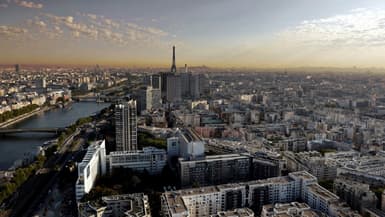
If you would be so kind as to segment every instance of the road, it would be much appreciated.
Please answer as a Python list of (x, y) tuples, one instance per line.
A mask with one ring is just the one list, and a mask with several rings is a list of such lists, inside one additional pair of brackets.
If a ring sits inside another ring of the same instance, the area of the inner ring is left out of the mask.
[[(44, 166), (45, 170), (40, 170), (24, 184), (18, 192), (17, 199), (11, 213), (10, 217), (27, 217), (32, 216), (34, 210), (40, 203), (44, 198), (47, 193), (52, 187), (57, 180), (62, 170), (68, 161), (72, 159), (76, 154), (76, 152), (69, 152), (68, 150), (75, 136), (79, 135), (80, 130), (77, 129), (73, 134), (66, 139), (60, 149), (56, 155), (47, 160)], [(54, 169), (57, 164), (58, 168)]]

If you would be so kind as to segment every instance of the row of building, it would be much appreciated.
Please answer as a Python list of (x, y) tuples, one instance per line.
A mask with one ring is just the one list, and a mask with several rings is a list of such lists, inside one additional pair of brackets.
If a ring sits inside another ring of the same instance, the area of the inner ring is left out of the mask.
[(261, 213), (263, 206), (268, 204), (287, 203), (294, 202), (300, 200), (307, 204), (313, 209), (333, 217), (340, 217), (344, 216), (357, 217), (362, 216), (351, 210), (349, 206), (341, 202), (339, 197), (319, 185), (316, 178), (305, 171), (291, 173), (287, 176), (276, 177), (267, 179), (205, 187), (165, 192), (161, 197), (163, 216), (174, 217), (193, 216), (209, 216), (224, 211), (247, 207), (252, 209), (256, 213)]
[(161, 173), (167, 161), (167, 155), (165, 150), (148, 147), (142, 150), (122, 151), (111, 152), (107, 156), (105, 148), (105, 140), (100, 140), (89, 146), (83, 160), (77, 165), (78, 169), (78, 177), (75, 188), (76, 190), (76, 200), (81, 200), (83, 196), (91, 191), (98, 176), (105, 175), (108, 171), (112, 172), (116, 168), (129, 168), (136, 171), (142, 172), (146, 171), (151, 175), (156, 175)]

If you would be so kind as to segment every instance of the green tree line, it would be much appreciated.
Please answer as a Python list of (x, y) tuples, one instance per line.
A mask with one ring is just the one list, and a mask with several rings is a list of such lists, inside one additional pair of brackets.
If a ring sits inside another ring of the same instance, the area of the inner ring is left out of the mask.
[(26, 106), (22, 108), (10, 111), (7, 111), (1, 114), (0, 115), (0, 123), (7, 121), (11, 119), (19, 116), (33, 111), (39, 107), (39, 106), (35, 104), (31, 104), (31, 105)]
[(52, 156), (55, 151), (57, 151), (64, 141), (68, 136), (75, 132), (76, 128), (84, 124), (93, 121), (92, 117), (79, 118), (76, 123), (69, 126), (66, 131), (61, 134), (58, 139), (58, 144), (52, 146), (46, 150), (46, 157), (41, 155), (37, 156), (35, 162), (27, 166), (18, 168), (15, 170), (13, 178), (9, 181), (4, 182), (0, 186), (0, 205), (6, 199), (14, 193), (30, 176), (35, 174), (36, 171), (43, 167), (45, 161), (48, 157)]
[(35, 172), (41, 168), (42, 168), (46, 158), (41, 155), (37, 156), (37, 157), (35, 162), (27, 166), (18, 168), (15, 171), (12, 179), (8, 181), (3, 183), (0, 187), (0, 204), (4, 202), (3, 201), (14, 193), (31, 175), (35, 174)]
[(148, 147), (146, 146), (151, 146), (162, 149), (166, 149), (167, 147), (167, 143), (166, 139), (160, 138), (155, 138), (152, 134), (144, 132), (138, 132), (138, 144), (139, 148)]

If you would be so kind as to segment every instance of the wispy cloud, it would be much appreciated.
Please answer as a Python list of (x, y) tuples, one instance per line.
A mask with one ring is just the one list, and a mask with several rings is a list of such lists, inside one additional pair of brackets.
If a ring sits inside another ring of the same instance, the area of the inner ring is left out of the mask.
[[(108, 44), (117, 47), (139, 47), (164, 48), (170, 46), (170, 41), (176, 41), (173, 35), (164, 30), (151, 25), (147, 26), (131, 21), (115, 19), (101, 15), (91, 14), (77, 13), (73, 15), (65, 16), (60, 16), (48, 13), (40, 13), (22, 23), (9, 26), (1, 26), (0, 39), (12, 39), (21, 43), (18, 44), (29, 46), (33, 40), (33, 44), (41, 44), (37, 42), (45, 43), (48, 40), (54, 40), (63, 44), (90, 43), (97, 42), (96, 47), (102, 44)], [(147, 20), (151, 24), (151, 20)], [(9, 0), (12, 2), (15, 0)]]
[(27, 31), (29, 30), (22, 28), (10, 26), (2, 25), (0, 27), (0, 37), (2, 37), (6, 39), (14, 39), (24, 35), (29, 32)]
[(303, 21), (300, 25), (288, 29), (278, 35), (284, 39), (297, 43), (301, 43), (302, 45), (328, 47), (362, 47), (385, 46), (385, 10), (379, 9), (368, 9), (360, 8), (350, 11), (349, 13), (337, 15), (325, 18), (312, 20)]
[(17, 5), (22, 7), (29, 8), (39, 9), (43, 8), (43, 4), (39, 3), (37, 3), (30, 1), (18, 0), (14, 0), (14, 1)]
[[(150, 43), (156, 41), (161, 41), (165, 37), (170, 36), (167, 32), (158, 28), (138, 25), (136, 23), (119, 20), (115, 20), (101, 15), (91, 14), (78, 14), (77, 18), (70, 16), (58, 16), (51, 14), (44, 14), (40, 19), (46, 18), (48, 23), (54, 26), (60, 27), (61, 29), (65, 29), (70, 32), (70, 36), (77, 38), (86, 38), (96, 40), (103, 40), (112, 43), (125, 46), (133, 42), (145, 42)], [(35, 25), (40, 23), (34, 23)]]

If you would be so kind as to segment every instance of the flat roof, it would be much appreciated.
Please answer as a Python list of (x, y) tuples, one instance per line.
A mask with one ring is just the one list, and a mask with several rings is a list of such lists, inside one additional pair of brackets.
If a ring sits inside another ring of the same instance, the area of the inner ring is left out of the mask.
[(240, 208), (238, 209), (218, 212), (217, 214), (213, 215), (210, 216), (212, 217), (245, 217), (254, 216), (254, 212), (251, 209), (247, 208)]
[(169, 209), (172, 213), (179, 213), (188, 212), (188, 210), (181, 195), (177, 193), (171, 192), (166, 192), (164, 195), (166, 198)]
[(338, 200), (339, 198), (339, 197), (329, 191), (317, 184), (310, 184), (312, 185), (308, 185), (308, 189), (315, 194), (319, 195), (321, 197), (326, 200)]

